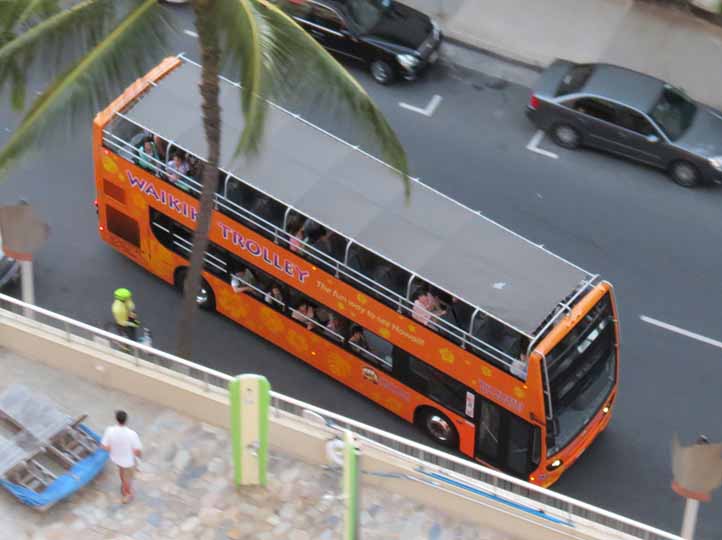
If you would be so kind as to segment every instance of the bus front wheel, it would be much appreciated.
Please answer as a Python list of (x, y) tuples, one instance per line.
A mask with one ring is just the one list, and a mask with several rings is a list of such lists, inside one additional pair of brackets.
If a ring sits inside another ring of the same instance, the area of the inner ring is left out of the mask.
[[(205, 279), (201, 278), (201, 287), (195, 298), (196, 300), (196, 304), (202, 309), (212, 311), (215, 306), (214, 292)], [(175, 277), (175, 286), (183, 295), (187, 272), (187, 268), (182, 268), (177, 271)]]
[(427, 407), (421, 410), (417, 413), (418, 423), (426, 433), (429, 436), (439, 444), (451, 448), (456, 448), (458, 445), (458, 433), (453, 423), (446, 415), (435, 409)]

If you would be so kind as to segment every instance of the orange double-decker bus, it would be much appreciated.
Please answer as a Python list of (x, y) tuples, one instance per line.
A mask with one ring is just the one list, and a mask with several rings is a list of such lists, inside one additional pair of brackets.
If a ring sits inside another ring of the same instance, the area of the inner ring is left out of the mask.
[[(609, 423), (618, 383), (619, 343), (616, 307), (611, 285), (415, 180), (408, 205), (397, 172), (379, 160), (280, 107), (270, 104), (265, 142), (258, 156), (247, 159), (233, 157), (234, 142), (244, 127), (237, 85), (223, 78), (220, 96), (225, 136), (199, 305), (228, 317), (424, 430), (433, 439), (485, 464), (541, 485), (552, 485)], [(100, 236), (111, 246), (171, 285), (182, 287), (190, 253), (200, 194), (199, 171), (205, 148), (198, 92), (199, 66), (182, 56), (169, 58), (131, 86), (94, 120), (93, 139)]]

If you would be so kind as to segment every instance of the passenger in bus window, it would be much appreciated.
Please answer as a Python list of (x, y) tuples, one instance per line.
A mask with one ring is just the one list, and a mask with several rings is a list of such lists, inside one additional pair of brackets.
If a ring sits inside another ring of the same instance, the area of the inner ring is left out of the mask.
[(157, 148), (151, 139), (146, 139), (138, 149), (138, 153), (139, 157), (138, 161), (138, 165), (143, 168), (150, 171), (154, 171), (158, 168), (157, 163), (159, 159)]
[(235, 293), (249, 293), (257, 295), (258, 281), (255, 275), (251, 269), (246, 267), (242, 272), (233, 275), (231, 281), (231, 285)]
[(188, 183), (183, 180), (182, 175), (187, 176), (190, 170), (190, 166), (181, 153), (177, 151), (173, 153), (171, 158), (167, 163), (167, 171), (168, 179), (179, 188), (189, 192), (190, 188)]
[(330, 313), (329, 318), (325, 325), (326, 329), (330, 331), (333, 338), (339, 341), (345, 340), (346, 326), (344, 320), (334, 313)]
[(313, 330), (315, 327), (314, 323), (316, 320), (315, 315), (315, 311), (313, 307), (309, 302), (305, 301), (301, 301), (299, 305), (292, 313), (292, 318), (300, 322), (305, 325), (308, 330)]
[(265, 294), (264, 301), (268, 304), (277, 309), (282, 309), (285, 302), (283, 293), (279, 284), (275, 282), (273, 282), (270, 287), (270, 290)]
[(440, 300), (427, 289), (423, 289), (417, 293), (418, 295), (413, 305), (412, 314), (412, 318), (426, 326), (430, 326), (430, 320), (432, 315), (440, 316), (444, 314), (445, 310), (441, 305)]
[(358, 347), (365, 350), (369, 350), (369, 346), (364, 334), (363, 329), (357, 325), (353, 325), (350, 330), (350, 336), (348, 340), (349, 345), (351, 346), (352, 350), (357, 350)]

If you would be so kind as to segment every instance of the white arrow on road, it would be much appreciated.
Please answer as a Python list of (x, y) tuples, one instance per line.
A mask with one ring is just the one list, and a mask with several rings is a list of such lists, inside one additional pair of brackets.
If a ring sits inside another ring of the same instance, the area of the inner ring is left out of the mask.
[(403, 102), (399, 102), (399, 106), (406, 109), (428, 117), (431, 117), (442, 100), (442, 97), (439, 95), (434, 95), (426, 107), (422, 109), (423, 108), (416, 107)]

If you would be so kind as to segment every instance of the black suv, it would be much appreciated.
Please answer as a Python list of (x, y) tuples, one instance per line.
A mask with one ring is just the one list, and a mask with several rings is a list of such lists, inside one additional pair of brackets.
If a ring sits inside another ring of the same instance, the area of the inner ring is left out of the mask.
[(442, 37), (439, 26), (426, 15), (412, 8), (393, 0), (271, 0), (283, 9), (328, 50), (341, 56), (359, 60), (369, 66), (373, 79), (382, 84), (388, 84), (398, 77), (413, 80), (423, 69), (437, 60)]

